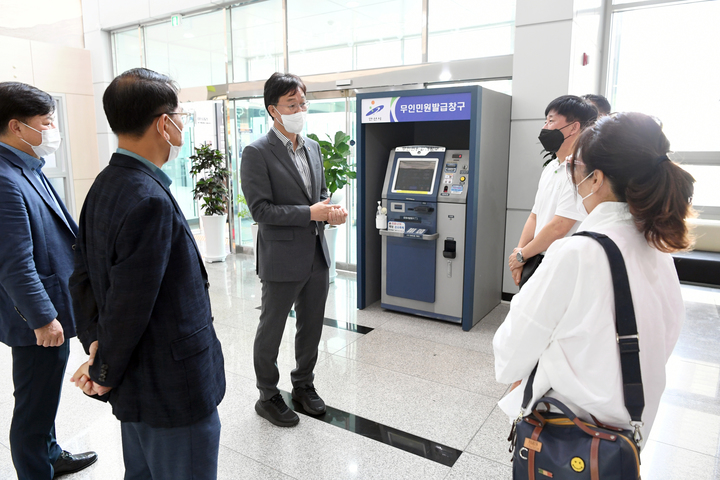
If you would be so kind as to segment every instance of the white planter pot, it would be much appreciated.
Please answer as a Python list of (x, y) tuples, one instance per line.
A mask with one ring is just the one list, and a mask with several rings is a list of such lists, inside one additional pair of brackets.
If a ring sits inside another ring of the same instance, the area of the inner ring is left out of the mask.
[(332, 204), (337, 205), (341, 204), (344, 198), (344, 188), (338, 190), (333, 193), (331, 199), (330, 203)]
[(225, 238), (226, 223), (227, 215), (201, 215), (202, 226), (205, 238), (205, 252), (204, 259), (208, 262), (220, 262), (225, 261), (227, 254)]
[(257, 223), (253, 223), (251, 226), (251, 231), (253, 243), (253, 252), (254, 262), (256, 266), (257, 264), (257, 257), (258, 253), (257, 248), (258, 236), (258, 232), (259, 228)]
[(336, 243), (338, 232), (338, 227), (334, 226), (326, 225), (325, 230), (325, 237), (327, 244), (330, 257), (331, 263), (329, 270), (329, 282), (332, 283), (337, 276), (335, 255)]

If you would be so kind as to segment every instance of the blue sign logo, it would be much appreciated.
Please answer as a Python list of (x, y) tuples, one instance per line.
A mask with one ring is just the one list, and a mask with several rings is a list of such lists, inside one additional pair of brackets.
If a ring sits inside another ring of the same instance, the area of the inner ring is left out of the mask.
[(367, 113), (366, 112), (366, 116), (369, 116), (380, 111), (384, 108), (384, 105), (378, 105)]

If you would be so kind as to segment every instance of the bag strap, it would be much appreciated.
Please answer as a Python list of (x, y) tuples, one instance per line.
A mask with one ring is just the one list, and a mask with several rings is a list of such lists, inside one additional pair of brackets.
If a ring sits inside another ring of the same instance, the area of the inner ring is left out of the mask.
[[(640, 423), (644, 406), (644, 396), (639, 356), (639, 341), (633, 303), (627, 272), (622, 254), (616, 244), (606, 235), (594, 232), (582, 231), (574, 234), (574, 236), (584, 236), (595, 239), (602, 246), (606, 253), (610, 264), (615, 300), (615, 314), (616, 338), (619, 346), (624, 398), (625, 406), (633, 422)], [(532, 397), (532, 388), (537, 368), (537, 363), (528, 379), (525, 389), (522, 406), (524, 412)]]

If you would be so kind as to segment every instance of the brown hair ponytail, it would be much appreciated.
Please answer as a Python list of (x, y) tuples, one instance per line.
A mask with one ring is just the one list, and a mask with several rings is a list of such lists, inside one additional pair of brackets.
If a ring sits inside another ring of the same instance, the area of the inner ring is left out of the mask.
[(597, 169), (605, 174), (617, 199), (626, 202), (638, 228), (652, 246), (663, 252), (671, 252), (689, 248), (692, 243), (684, 220), (694, 213), (691, 206), (695, 180), (690, 174), (668, 159), (667, 154), (670, 144), (662, 131), (662, 125), (654, 118), (640, 113), (628, 112), (601, 118), (595, 125), (581, 134), (575, 147), (574, 157), (583, 159), (588, 172)]

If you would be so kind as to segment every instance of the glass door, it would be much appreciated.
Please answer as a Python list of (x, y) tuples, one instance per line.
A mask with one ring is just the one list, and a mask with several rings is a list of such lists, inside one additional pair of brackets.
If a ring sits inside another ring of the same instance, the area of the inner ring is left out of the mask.
[(251, 226), (253, 222), (243, 196), (240, 175), (240, 168), (242, 152), (245, 147), (267, 134), (269, 122), (263, 98), (247, 98), (228, 101), (228, 128), (229, 154), (231, 165), (232, 198), (234, 219), (230, 222), (233, 247), (233, 252), (240, 252), (242, 247), (252, 247), (252, 241)]
[[(243, 98), (229, 101), (228, 130), (232, 176), (234, 220), (231, 226), (235, 252), (240, 252), (243, 246), (252, 248), (251, 226), (253, 222), (244, 200), (240, 178), (240, 168), (243, 148), (265, 135), (270, 127), (270, 118), (265, 108), (263, 98)], [(347, 91), (334, 91), (332, 92), (315, 92), (307, 95), (309, 105), (306, 125), (303, 135), (314, 133), (321, 139), (334, 138), (336, 132), (343, 131), (350, 135), (353, 141), (355, 137), (355, 97), (347, 98)], [(335, 193), (334, 200), (344, 206), (349, 212), (348, 222), (338, 232), (336, 260), (343, 267), (356, 264), (356, 241), (355, 226), (356, 196), (355, 181), (351, 181), (343, 190)], [(353, 146), (348, 163), (355, 164), (355, 148)]]

